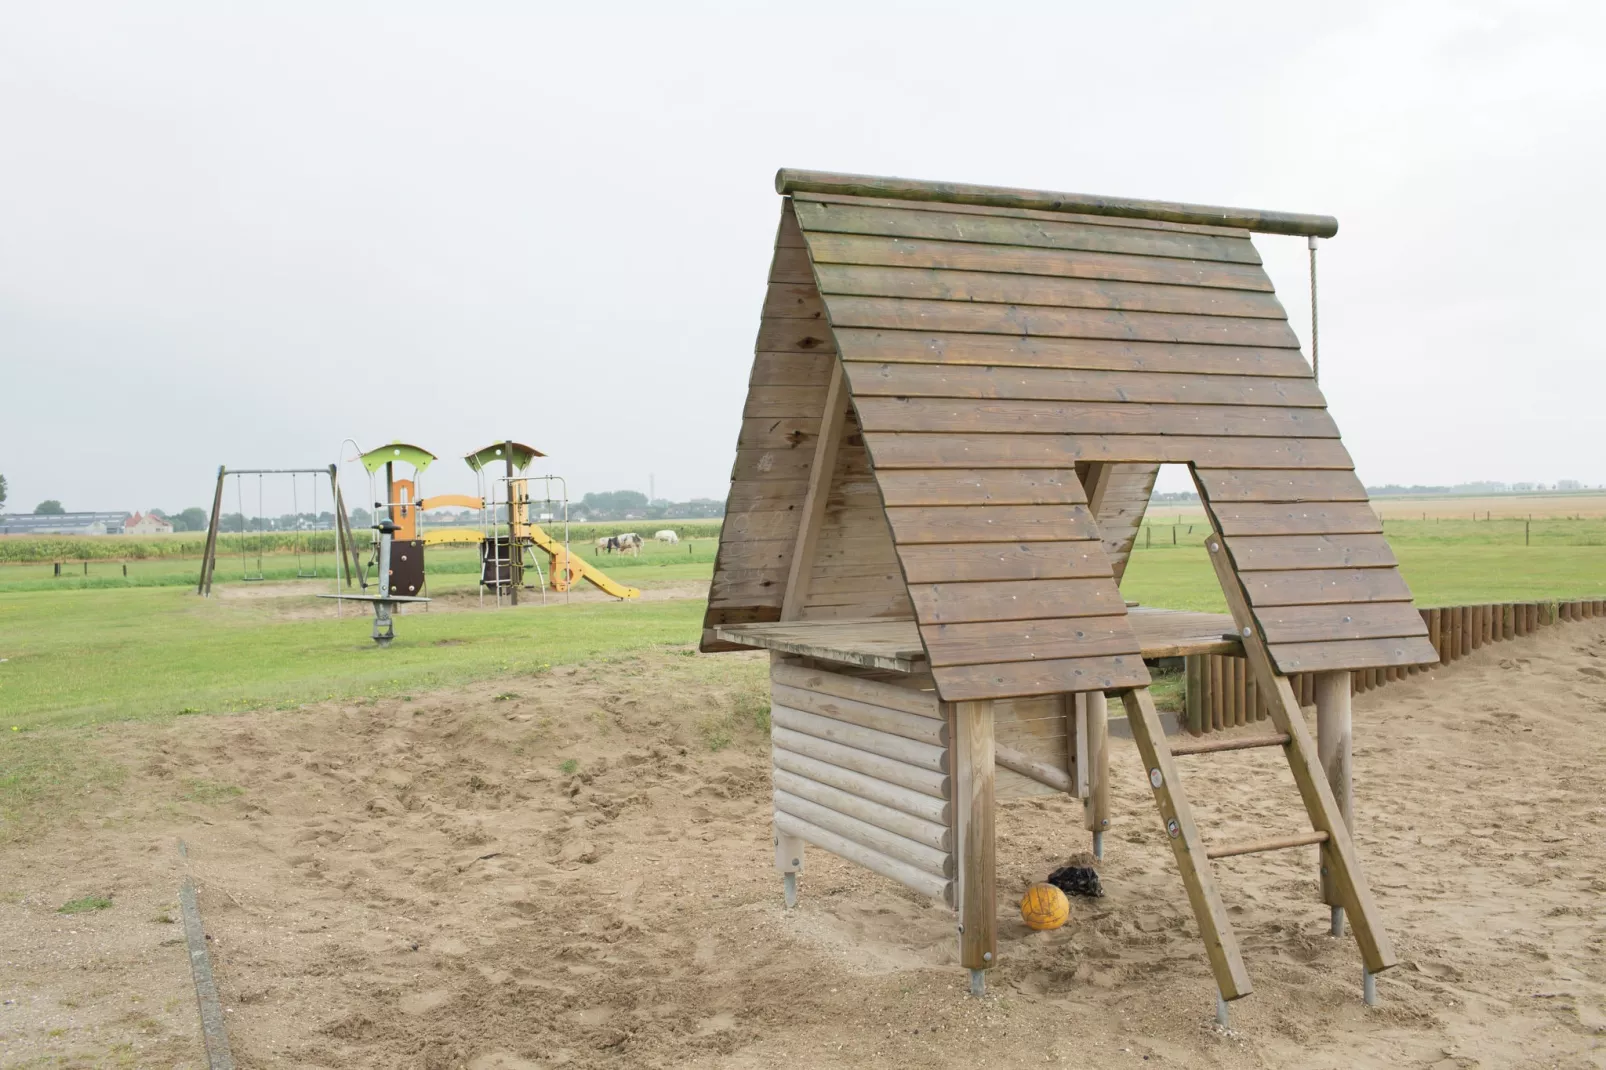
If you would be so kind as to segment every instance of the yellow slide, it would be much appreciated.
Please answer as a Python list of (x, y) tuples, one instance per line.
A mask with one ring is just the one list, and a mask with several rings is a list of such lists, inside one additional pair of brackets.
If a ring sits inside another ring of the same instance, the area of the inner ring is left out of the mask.
[(566, 590), (571, 579), (588, 581), (609, 595), (621, 599), (637, 598), (640, 593), (639, 589), (617, 583), (599, 569), (589, 564), (577, 554), (568, 553), (562, 543), (552, 538), (539, 525), (529, 524), (528, 536), (535, 546), (549, 554), (551, 562), (552, 587), (559, 591)]

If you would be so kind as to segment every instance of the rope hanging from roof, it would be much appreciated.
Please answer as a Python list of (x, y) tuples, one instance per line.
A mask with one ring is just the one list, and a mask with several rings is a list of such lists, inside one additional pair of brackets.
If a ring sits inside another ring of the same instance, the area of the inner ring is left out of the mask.
[(1317, 286), (1317, 237), (1313, 235), (1308, 237), (1311, 307), (1311, 355), (1313, 376), (1319, 383), (1319, 348)]

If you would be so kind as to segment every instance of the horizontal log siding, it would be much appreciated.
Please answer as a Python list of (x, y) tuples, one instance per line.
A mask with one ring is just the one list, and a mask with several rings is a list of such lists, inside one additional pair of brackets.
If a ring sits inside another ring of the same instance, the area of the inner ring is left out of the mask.
[(953, 813), (950, 799), (948, 726), (932, 693), (778, 660), (771, 667), (773, 703), (772, 756), (773, 802), (777, 827), (801, 835), (807, 842), (942, 899), (955, 872)]

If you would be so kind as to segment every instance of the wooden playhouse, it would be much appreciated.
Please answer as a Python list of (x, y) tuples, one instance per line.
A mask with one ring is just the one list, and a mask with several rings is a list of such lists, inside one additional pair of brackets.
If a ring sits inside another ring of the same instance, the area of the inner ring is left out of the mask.
[[(1367, 980), (1395, 962), (1348, 831), (1350, 670), (1426, 664), (1437, 656), (1249, 233), (1332, 236), (1337, 221), (1323, 217), (783, 170), (777, 177), (781, 216), (701, 647), (772, 651), (775, 858), (791, 900), (810, 843), (954, 906), (973, 992), (995, 960), (994, 801), (1002, 795), (1058, 791), (1081, 797), (1094, 839), (1110, 823), (1104, 754), (1108, 695), (1123, 702), (1224, 1001), (1246, 995), (1251, 987), (1210, 871), (1212, 857), (1316, 844), (1335, 934), (1348, 912)], [(1189, 464), (1213, 530), (1206, 540), (1232, 616), (1131, 608), (1119, 587), (1160, 463)], [(1174, 758), (1257, 746), (1282, 748), (1305, 805), (1311, 830), (1253, 843), (1206, 845), (1192, 819)], [(1168, 744), (1149, 693), (1145, 659), (1207, 653), (1238, 655), (1275, 731), (1248, 737)], [(1314, 674), (1321, 749), (1309, 736), (1289, 674)]]

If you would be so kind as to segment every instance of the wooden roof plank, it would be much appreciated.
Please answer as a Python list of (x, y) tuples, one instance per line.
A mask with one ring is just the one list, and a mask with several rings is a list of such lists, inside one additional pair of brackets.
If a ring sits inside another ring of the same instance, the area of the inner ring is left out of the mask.
[(792, 205), (805, 235), (821, 232), (873, 235), (881, 237), (960, 241), (986, 244), (1100, 252), (1259, 264), (1261, 259), (1247, 236), (1234, 237), (1094, 224), (1069, 219), (1026, 220), (993, 214), (982, 214), (799, 200)]
[(1124, 602), (1111, 579), (1087, 578), (1018, 581), (911, 583), (909, 589), (918, 619), (923, 625), (993, 621), (1016, 621), (1110, 615), (1124, 613)]
[(954, 702), (1146, 686), (1152, 681), (1141, 657), (1130, 655), (1114, 655), (1062, 660), (1040, 660), (999, 664), (933, 668), (933, 677), (943, 699)]
[(910, 397), (1043, 400), (1120, 403), (1170, 403), (1325, 408), (1325, 400), (1310, 378), (1198, 374), (1182, 372), (1102, 371), (996, 365), (962, 365), (849, 361), (844, 364), (856, 397)]
[(1225, 539), (1226, 544), (1239, 573), (1262, 571), (1287, 571), (1307, 569), (1362, 568), (1398, 565), (1388, 541), (1379, 534), (1342, 535), (1319, 534), (1315, 535), (1242, 536)]
[(1274, 644), (1425, 636), (1428, 632), (1419, 612), (1410, 602), (1372, 602), (1329, 605), (1277, 607), (1252, 607), (1268, 643)]
[(1063, 468), (1077, 461), (1186, 463), (1191, 462), (1229, 466), (1257, 465), (1298, 469), (1321, 468), (1352, 469), (1352, 460), (1339, 439), (1247, 438), (1139, 435), (968, 434), (865, 432), (865, 439), (877, 469), (961, 466), (972, 468)]
[(1092, 370), (1276, 376), (1311, 378), (1311, 367), (1297, 348), (1257, 345), (1233, 346), (1212, 344), (1147, 341), (1118, 338), (1069, 338), (1029, 337), (1023, 329), (1001, 335), (918, 330), (859, 328), (837, 323), (832, 332), (845, 360), (865, 362), (1036, 367)]
[[(1045, 337), (1095, 339), (1299, 349), (1299, 341), (1285, 320), (1258, 318), (1035, 305), (839, 295), (827, 294), (824, 301), (833, 327)], [(785, 320), (776, 323), (808, 322)]]
[(1265, 467), (1253, 464), (1235, 469), (1223, 469), (1201, 464), (1195, 468), (1196, 475), (1212, 504), (1235, 502), (1292, 503), (1303, 502), (1367, 502), (1368, 497), (1358, 477), (1346, 466), (1330, 470), (1307, 470), (1303, 471), (1269, 470)]
[(1124, 613), (1107, 617), (927, 625), (920, 630), (932, 667), (938, 667), (1139, 653), (1140, 645)]
[(1377, 534), (1383, 532), (1383, 525), (1369, 504), (1363, 501), (1346, 502), (1268, 503), (1249, 503), (1241, 502), (1211, 503), (1223, 536), (1241, 536), (1299, 534)]
[(899, 545), (898, 552), (908, 584), (997, 580), (1040, 580), (1111, 576), (1111, 565), (1106, 556), (1097, 552), (1098, 543), (1093, 540), (1039, 542), (1001, 542), (978, 546), (972, 543), (935, 543), (923, 545)]
[[(1285, 320), (1287, 315), (1273, 292), (1145, 282), (1051, 277), (983, 271), (815, 263), (819, 292), (827, 296), (854, 296), (972, 302), (1142, 312), (1159, 312), (1206, 316), (1228, 316)], [(814, 305), (800, 302), (790, 315), (802, 315)], [(771, 293), (786, 286), (772, 284)], [(783, 301), (782, 308), (792, 309), (792, 304)]]
[(877, 471), (877, 475), (884, 502), (888, 507), (915, 505), (1012, 505), (1081, 504), (1086, 501), (1084, 490), (1077, 480), (1073, 469), (999, 469), (933, 468), (927, 469)]
[(892, 197), (875, 197), (807, 191), (799, 191), (790, 195), (793, 201), (817, 201), (832, 204), (933, 211), (964, 215), (976, 215), (1055, 222), (1071, 221), (1096, 226), (1108, 226), (1212, 235), (1234, 238), (1247, 238), (1250, 232), (1244, 227), (1228, 227), (1194, 223), (1184, 223), (1135, 217), (1122, 217), (1073, 212), (1053, 211), (993, 205), (974, 205), (950, 202), (917, 201)]
[(1304, 605), (1326, 605), (1366, 602), (1409, 602), (1411, 597), (1409, 589), (1397, 568), (1388, 567), (1338, 568), (1289, 571), (1240, 573), (1240, 577), (1256, 611), (1268, 607)]
[[(969, 242), (920, 239), (888, 239), (876, 236), (816, 232), (809, 237), (809, 253), (813, 264), (934, 269), (1068, 279), (1091, 279), (1237, 290), (1269, 294), (1274, 288), (1259, 264), (1139, 255), (993, 245)], [(795, 250), (778, 251), (771, 277), (779, 281), (804, 281), (796, 276)]]
[(1338, 428), (1325, 408), (1237, 405), (1201, 405), (1186, 403), (1084, 402), (1031, 399), (1002, 399), (866, 397), (856, 400), (861, 423), (866, 432), (969, 432), (1012, 434), (1075, 432), (1077, 436), (1130, 435), (1247, 436), (1313, 439), (1339, 437)]
[(1096, 539), (1098, 530), (1087, 507), (1082, 505), (988, 505), (916, 506), (886, 507), (886, 514), (899, 547), (922, 544), (962, 542), (968, 544), (1018, 541), (1058, 542)]
[(1324, 640), (1316, 642), (1289, 644), (1272, 644), (1268, 649), (1281, 671), (1287, 673), (1398, 666), (1436, 663), (1439, 658), (1431, 643), (1424, 637), (1351, 640)]

